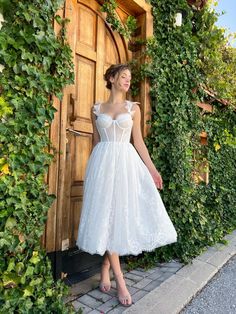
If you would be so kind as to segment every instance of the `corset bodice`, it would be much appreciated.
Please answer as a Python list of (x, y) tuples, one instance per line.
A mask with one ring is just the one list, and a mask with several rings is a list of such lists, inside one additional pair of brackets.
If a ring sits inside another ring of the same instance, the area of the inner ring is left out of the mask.
[(93, 111), (97, 117), (96, 118), (96, 126), (99, 133), (101, 142), (130, 142), (131, 133), (133, 124), (132, 116), (134, 111), (131, 110), (133, 103), (129, 101), (125, 101), (125, 107), (127, 110), (127, 112), (123, 112), (117, 115), (114, 120), (109, 114), (100, 112), (100, 103), (95, 104)]

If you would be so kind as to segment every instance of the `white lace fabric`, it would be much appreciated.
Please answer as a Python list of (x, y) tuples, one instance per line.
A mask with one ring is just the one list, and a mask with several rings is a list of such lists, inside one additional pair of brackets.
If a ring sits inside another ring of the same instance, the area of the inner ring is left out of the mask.
[(108, 114), (100, 112), (100, 103), (94, 105), (93, 112), (97, 117), (96, 122), (96, 126), (100, 136), (100, 140), (93, 149), (88, 161), (85, 174), (83, 202), (77, 240), (76, 243), (79, 248), (91, 254), (97, 254), (102, 255), (107, 251), (120, 255), (137, 255), (144, 251), (151, 251), (158, 247), (173, 243), (177, 241), (177, 234), (173, 225), (167, 213), (153, 179), (146, 166), (131, 143), (130, 140), (133, 123), (133, 119), (132, 102), (126, 101), (127, 112), (118, 114), (114, 119)]

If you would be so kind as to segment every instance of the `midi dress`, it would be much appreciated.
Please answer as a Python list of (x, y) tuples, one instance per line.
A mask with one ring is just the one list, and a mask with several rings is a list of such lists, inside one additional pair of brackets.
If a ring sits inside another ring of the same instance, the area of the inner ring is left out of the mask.
[(85, 172), (83, 198), (78, 234), (76, 245), (82, 250), (91, 254), (96, 254), (103, 255), (107, 250), (111, 254), (116, 252), (119, 256), (126, 255), (137, 255), (144, 251), (151, 251), (158, 247), (173, 243), (177, 241), (177, 233), (164, 206), (158, 190), (150, 173), (147, 167), (130, 141), (133, 123), (134, 110), (132, 110), (133, 102), (126, 100), (125, 103), (126, 112), (118, 114), (114, 119), (108, 114), (100, 112), (101, 103), (96, 103), (93, 107), (93, 111), (96, 116), (95, 124), (100, 136), (100, 141), (94, 146), (87, 163)]

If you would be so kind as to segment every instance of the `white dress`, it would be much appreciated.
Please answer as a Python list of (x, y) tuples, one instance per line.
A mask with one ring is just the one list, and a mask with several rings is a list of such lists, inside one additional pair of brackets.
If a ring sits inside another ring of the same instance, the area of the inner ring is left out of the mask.
[(83, 201), (77, 241), (76, 242), (77, 246), (84, 251), (89, 253), (102, 255), (107, 251), (121, 255), (137, 255), (144, 251), (151, 251), (157, 248), (177, 241), (177, 234), (173, 225), (166, 211), (151, 174), (134, 147), (130, 142), (131, 133), (133, 124), (133, 113), (132, 108), (133, 102), (127, 101), (125, 103), (126, 113), (121, 113), (114, 119), (109, 115), (104, 113), (100, 113), (100, 103), (95, 104), (93, 110), (96, 116), (96, 126), (100, 136), (100, 141), (94, 147), (88, 161), (85, 173)]

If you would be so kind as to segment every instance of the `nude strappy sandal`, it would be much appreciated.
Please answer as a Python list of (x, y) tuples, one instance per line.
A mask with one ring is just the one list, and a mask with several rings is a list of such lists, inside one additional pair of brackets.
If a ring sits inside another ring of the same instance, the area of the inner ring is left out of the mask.
[[(105, 293), (110, 291), (111, 287), (111, 282), (104, 282), (100, 281), (99, 285), (99, 289), (100, 291)], [(105, 265), (107, 264), (103, 264), (102, 267)]]
[(104, 283), (100, 282), (99, 286), (99, 290), (104, 293), (109, 292), (111, 288), (111, 284), (107, 283)]
[[(130, 294), (128, 294), (124, 296), (119, 296), (119, 293), (117, 293), (117, 296), (120, 304), (126, 307), (128, 307), (132, 305), (133, 303), (132, 299)], [(124, 276), (123, 273), (118, 274), (120, 275), (114, 275), (116, 283), (116, 287), (118, 285), (117, 282), (117, 277), (121, 277), (122, 276), (124, 280)], [(127, 301), (129, 302), (130, 299), (131, 303), (126, 303), (128, 304), (124, 303)]]

